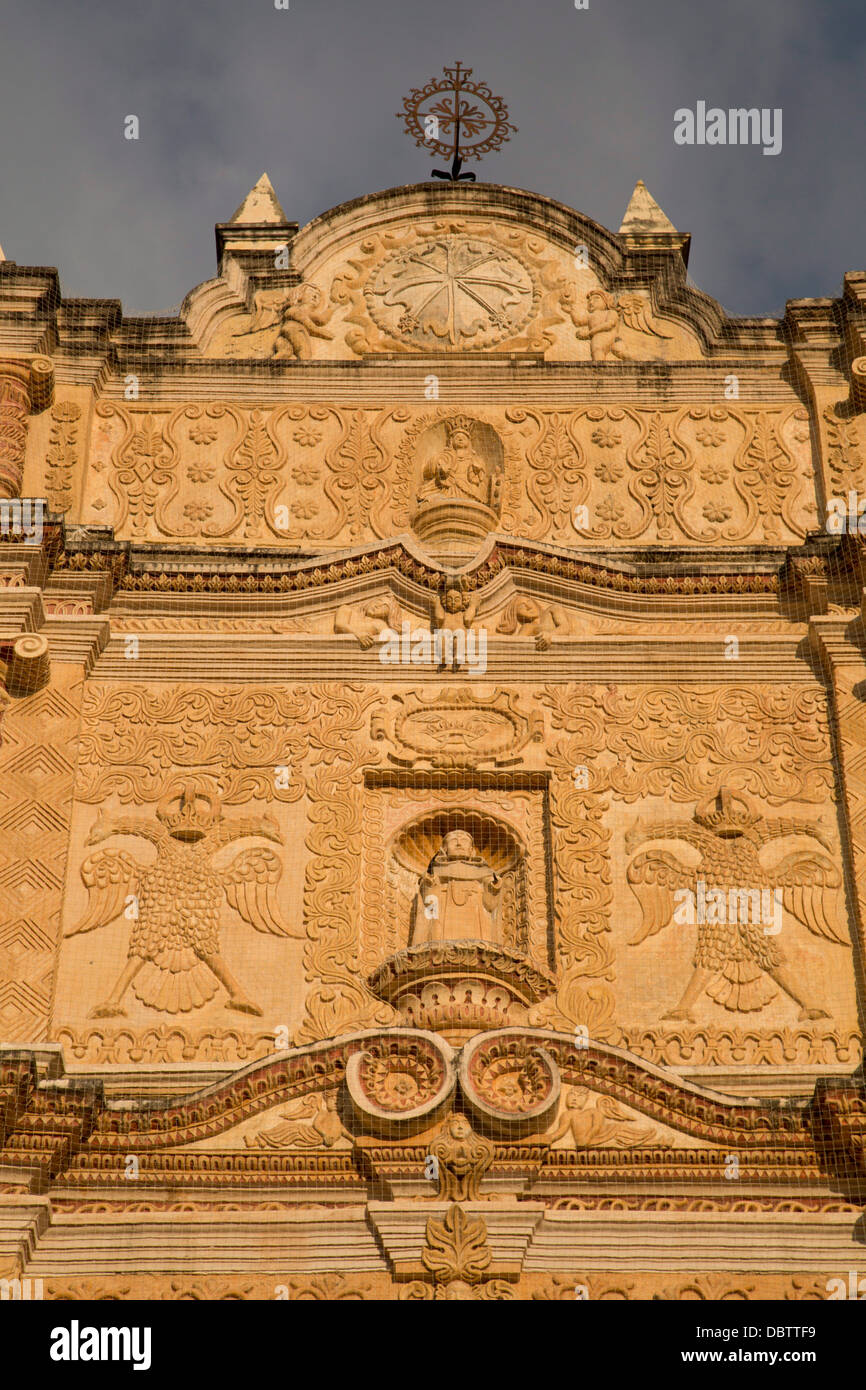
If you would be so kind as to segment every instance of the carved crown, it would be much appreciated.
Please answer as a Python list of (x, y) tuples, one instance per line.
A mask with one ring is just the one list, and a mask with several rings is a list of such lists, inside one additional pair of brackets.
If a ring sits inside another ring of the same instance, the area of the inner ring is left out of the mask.
[(459, 414), (446, 419), (446, 429), (448, 441), (450, 443), (455, 433), (463, 432), (471, 436), (477, 421), (472, 416)]
[(722, 837), (733, 837), (741, 834), (755, 824), (760, 818), (744, 796), (735, 794), (726, 788), (720, 788), (716, 795), (701, 803), (695, 811), (695, 821)]
[(195, 783), (184, 783), (180, 788), (167, 794), (158, 805), (156, 815), (174, 838), (185, 841), (192, 841), (202, 838), (213, 826), (220, 817), (220, 801), (218, 797)]

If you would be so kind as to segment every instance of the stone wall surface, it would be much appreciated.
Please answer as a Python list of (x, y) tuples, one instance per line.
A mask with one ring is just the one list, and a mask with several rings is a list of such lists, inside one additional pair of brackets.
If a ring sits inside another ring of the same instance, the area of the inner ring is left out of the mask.
[(297, 229), (274, 198), (250, 197), (217, 232), (218, 275), (189, 293), (177, 318), (127, 318), (114, 300), (63, 300), (52, 269), (0, 263), (0, 1277), (41, 1278), (51, 1298), (555, 1299), (820, 1298), (855, 1262), (866, 1175), (866, 1098), (862, 1078), (866, 552), (853, 504), (866, 472), (866, 272), (848, 273), (840, 298), (791, 301), (783, 320), (731, 319), (686, 278), (687, 239), (666, 220), (618, 235), (549, 199), (488, 185), (422, 185), (356, 199)]

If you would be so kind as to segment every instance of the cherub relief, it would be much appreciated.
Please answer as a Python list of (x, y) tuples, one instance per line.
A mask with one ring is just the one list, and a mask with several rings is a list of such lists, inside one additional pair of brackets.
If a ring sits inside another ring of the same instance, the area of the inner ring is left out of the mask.
[(341, 606), (336, 612), (334, 618), (334, 634), (348, 634), (354, 636), (364, 650), (370, 649), (385, 631), (399, 631), (401, 618), (399, 610), (392, 600), (387, 597), (373, 600), (359, 607), (350, 605)]
[(281, 861), (271, 849), (257, 846), (242, 851), (218, 871), (211, 864), (214, 855), (233, 840), (257, 836), (282, 844), (278, 826), (267, 816), (224, 819), (216, 796), (190, 781), (159, 803), (155, 819), (127, 815), (95, 822), (86, 842), (89, 847), (117, 835), (141, 836), (156, 847), (157, 858), (144, 866), (123, 849), (103, 849), (85, 859), (80, 872), (89, 893), (86, 915), (65, 934), (70, 936), (107, 926), (130, 906), (134, 906), (127, 963), (107, 1000), (92, 1011), (91, 1018), (125, 1016), (123, 998), (130, 985), (143, 1004), (168, 1013), (186, 1012), (209, 1002), (221, 983), (228, 993), (227, 1008), (258, 1017), (263, 1011), (250, 1000), (230, 972), (221, 953), (219, 931), (223, 898), (257, 931), (283, 937), (294, 934), (280, 919), (275, 892), (282, 873)]
[(622, 324), (637, 332), (664, 338), (669, 337), (655, 328), (648, 310), (648, 302), (641, 294), (629, 293), (617, 297), (601, 289), (590, 290), (586, 297), (586, 315), (579, 315), (574, 288), (570, 286), (562, 296), (561, 303), (574, 324), (577, 338), (589, 341), (592, 361), (600, 361), (612, 357), (627, 359), (629, 355), (619, 337)]
[[(772, 864), (760, 859), (761, 851), (776, 839), (794, 835), (811, 837), (829, 850), (833, 848), (820, 828), (800, 819), (761, 817), (743, 796), (723, 788), (695, 810), (693, 821), (660, 820), (647, 824), (638, 821), (626, 835), (627, 852), (649, 840), (678, 839), (700, 851), (698, 868), (691, 868), (665, 849), (638, 854), (627, 868), (627, 878), (641, 904), (643, 923), (631, 944), (636, 946), (671, 923), (697, 921), (697, 944), (691, 978), (679, 1002), (663, 1017), (694, 1021), (693, 1008), (703, 992), (729, 1010), (743, 1012), (761, 1010), (774, 996), (771, 979), (799, 1006), (799, 1019), (812, 1020), (830, 1016), (810, 998), (809, 983), (794, 976), (778, 940), (780, 925), (774, 917), (783, 908), (817, 937), (839, 944), (849, 944), (840, 913), (841, 873), (826, 855), (800, 849)], [(772, 915), (763, 909), (766, 902), (774, 908)]]
[(234, 340), (257, 335), (276, 328), (269, 355), (300, 360), (309, 360), (312, 356), (311, 338), (332, 339), (334, 335), (325, 326), (335, 311), (334, 306), (326, 312), (321, 311), (322, 291), (312, 284), (298, 284), (288, 292), (265, 292), (259, 296), (257, 306), (249, 329), (233, 335)]
[(522, 637), (534, 637), (537, 650), (549, 650), (554, 637), (570, 636), (571, 628), (570, 616), (562, 608), (552, 605), (542, 607), (534, 599), (524, 596), (518, 596), (509, 603), (497, 628), (497, 632), (506, 635), (518, 635)]
[(337, 1111), (337, 1093), (332, 1091), (301, 1098), (279, 1113), (279, 1122), (245, 1136), (244, 1142), (247, 1148), (276, 1149), (296, 1148), (301, 1149), (333, 1148), (341, 1139), (351, 1142), (351, 1137)]
[(457, 585), (451, 585), (445, 589), (444, 598), (436, 593), (433, 599), (431, 618), (431, 629), (459, 630), (471, 628), (475, 620), (478, 606), (477, 598), (465, 592)]
[(643, 1144), (658, 1144), (658, 1131), (652, 1126), (641, 1122), (639, 1117), (630, 1113), (612, 1098), (599, 1095), (585, 1087), (575, 1086), (566, 1091), (558, 1117), (546, 1134), (531, 1136), (529, 1142), (541, 1141), (552, 1146), (565, 1139), (567, 1147), (585, 1148), (600, 1147), (632, 1147)]

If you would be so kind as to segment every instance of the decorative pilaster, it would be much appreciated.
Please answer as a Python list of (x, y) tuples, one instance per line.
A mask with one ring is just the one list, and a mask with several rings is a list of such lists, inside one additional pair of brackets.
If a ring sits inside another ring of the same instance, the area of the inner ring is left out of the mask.
[(852, 639), (850, 618), (828, 617), (811, 618), (810, 637), (813, 649), (828, 679), (836, 728), (838, 765), (843, 791), (844, 822), (850, 857), (856, 925), (862, 966), (866, 968), (866, 698), (866, 657), (859, 641)]
[(0, 498), (10, 499), (20, 496), (24, 468), (28, 420), (31, 414), (41, 412), (53, 400), (54, 368), (51, 359), (43, 356), (28, 357), (0, 357)]

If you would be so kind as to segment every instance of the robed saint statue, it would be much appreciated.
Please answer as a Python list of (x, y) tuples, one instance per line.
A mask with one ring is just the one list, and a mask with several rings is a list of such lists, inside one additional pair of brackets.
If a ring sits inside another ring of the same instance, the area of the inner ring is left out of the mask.
[(503, 881), (478, 853), (471, 834), (461, 829), (447, 832), (424, 874), (419, 879), (413, 914), (412, 945), (458, 940), (468, 940), (500, 943), (500, 934), (497, 920)]

